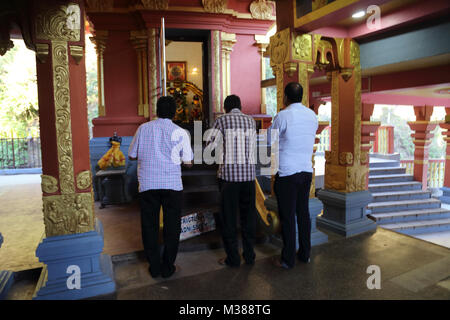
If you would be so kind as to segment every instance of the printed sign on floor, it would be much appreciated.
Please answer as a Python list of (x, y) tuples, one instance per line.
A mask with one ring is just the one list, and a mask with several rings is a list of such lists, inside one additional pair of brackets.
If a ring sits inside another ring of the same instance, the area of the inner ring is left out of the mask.
[(213, 212), (203, 212), (201, 213), (195, 213), (185, 216), (181, 218), (181, 231), (180, 240), (185, 240), (193, 237), (216, 229), (216, 225)]

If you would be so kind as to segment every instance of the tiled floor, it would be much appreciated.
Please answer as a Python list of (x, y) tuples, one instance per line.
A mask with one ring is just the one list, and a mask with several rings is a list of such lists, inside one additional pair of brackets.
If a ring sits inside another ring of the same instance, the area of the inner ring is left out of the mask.
[[(142, 250), (140, 235), (139, 212), (137, 205), (125, 206), (112, 206), (96, 211), (96, 215), (103, 223), (105, 234), (105, 251), (113, 256), (118, 299), (314, 299), (450, 299), (450, 250), (421, 240), (380, 228), (375, 233), (356, 236), (348, 239), (329, 233), (329, 242), (313, 249), (311, 264), (299, 264), (291, 270), (278, 270), (270, 264), (270, 257), (279, 254), (279, 249), (268, 243), (257, 245), (257, 263), (252, 267), (244, 265), (237, 269), (228, 269), (217, 264), (217, 259), (224, 255), (223, 249), (205, 250), (181, 250), (176, 261), (182, 268), (181, 272), (168, 280), (152, 279), (147, 272), (148, 264), (141, 254), (124, 256), (123, 253)], [(0, 231), (6, 239), (0, 251), (0, 269), (21, 270), (35, 268), (41, 266), (33, 254), (44, 230), (41, 209), (40, 176), (0, 177)], [(11, 299), (30, 299), (35, 283), (24, 276), (11, 293)], [(367, 269), (368, 265), (378, 265), (381, 271), (381, 290), (371, 290), (367, 289)], [(37, 282), (38, 270), (32, 273)]]

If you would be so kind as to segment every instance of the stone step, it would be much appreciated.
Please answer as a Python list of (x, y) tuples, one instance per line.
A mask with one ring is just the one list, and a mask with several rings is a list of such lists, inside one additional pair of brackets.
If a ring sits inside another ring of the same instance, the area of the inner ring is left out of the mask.
[(378, 202), (397, 201), (408, 200), (423, 199), (427, 199), (431, 197), (431, 192), (429, 191), (424, 191), (420, 189), (419, 190), (397, 191), (384, 192), (380, 192), (372, 193), (373, 198), (374, 198), (373, 202)]
[(450, 230), (450, 218), (446, 218), (442, 219), (426, 220), (387, 224), (381, 225), (381, 227), (395, 231), (410, 235), (422, 233), (438, 232), (443, 231)]
[(218, 192), (219, 190), (219, 188), (217, 184), (212, 184), (214, 185), (196, 185), (188, 186), (184, 187), (183, 192), (184, 193), (201, 193)]
[(376, 213), (380, 213), (396, 211), (416, 210), (425, 209), (440, 208), (441, 202), (437, 199), (432, 198), (428, 199), (406, 200), (398, 201), (376, 202), (368, 204), (368, 209), (371, 210), (371, 214)]
[(378, 168), (370, 168), (369, 173), (370, 176), (380, 175), (399, 174), (405, 174), (406, 172), (406, 168), (402, 167), (382, 167)]
[(377, 192), (385, 192), (398, 191), (417, 190), (422, 188), (422, 184), (420, 182), (414, 181), (408, 181), (406, 182), (401, 182), (379, 183), (369, 183), (368, 187), (370, 191), (374, 193)]
[(371, 158), (369, 164), (369, 168), (391, 167), (400, 167), (400, 162), (395, 160), (377, 159), (375, 159)]
[(450, 218), (450, 210), (443, 208), (437, 208), (433, 209), (416, 210), (400, 211), (380, 213), (372, 213), (368, 217), (375, 221), (380, 225), (389, 224), (400, 222), (420, 221), (425, 220), (430, 220), (439, 219)]
[(408, 174), (389, 174), (387, 175), (369, 175), (369, 184), (376, 183), (399, 182), (413, 181), (415, 176)]
[(210, 170), (196, 170), (192, 171), (186, 171), (182, 173), (182, 179), (183, 185), (185, 188), (199, 186), (204, 186), (217, 184), (217, 175), (216, 171)]

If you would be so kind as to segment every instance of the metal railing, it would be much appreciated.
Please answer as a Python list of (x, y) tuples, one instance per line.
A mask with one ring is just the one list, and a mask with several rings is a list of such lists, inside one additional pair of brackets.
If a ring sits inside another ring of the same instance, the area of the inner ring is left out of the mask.
[[(427, 172), (428, 187), (433, 188), (439, 188), (443, 186), (444, 179), (445, 173), (445, 159), (429, 159), (428, 162), (428, 174)], [(406, 168), (406, 174), (414, 174), (414, 160), (400, 160), (401, 166)]]
[(371, 152), (383, 154), (390, 154), (394, 153), (394, 127), (392, 126), (380, 126), (376, 132), (375, 133), (375, 138)]
[(41, 144), (40, 137), (33, 137), (21, 138), (7, 137), (9, 138), (0, 137), (0, 169), (36, 168), (42, 167), (41, 150)]

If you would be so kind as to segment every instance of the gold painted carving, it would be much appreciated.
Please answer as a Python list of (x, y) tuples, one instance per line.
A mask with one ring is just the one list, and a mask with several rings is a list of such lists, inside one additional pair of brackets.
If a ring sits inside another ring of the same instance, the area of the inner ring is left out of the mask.
[(147, 45), (148, 41), (147, 30), (134, 30), (130, 32), (130, 39), (133, 45), (136, 50), (137, 54), (138, 95), (139, 99), (138, 108), (138, 115), (147, 118), (149, 117), (148, 86), (148, 74)]
[(267, 20), (271, 19), (273, 10), (271, 5), (268, 1), (264, 0), (254, 0), (250, 5), (250, 9), (251, 15), (254, 19)]
[(36, 38), (42, 40), (80, 41), (80, 34), (81, 14), (80, 7), (76, 4), (71, 3), (67, 5), (63, 5), (45, 10), (37, 14), (36, 19)]
[(223, 97), (227, 96), (231, 94), (231, 59), (230, 57), (232, 50), (233, 45), (236, 43), (236, 34), (231, 33), (221, 32), (221, 37), (222, 59), (222, 83)]
[(145, 9), (156, 10), (167, 10), (169, 6), (169, 0), (141, 0), (142, 3)]
[(48, 194), (54, 193), (58, 191), (58, 182), (56, 178), (52, 176), (42, 174), (41, 177), (41, 188), (44, 193), (50, 193)]
[(346, 186), (346, 167), (341, 166), (332, 164), (327, 164), (325, 168), (325, 188), (328, 189), (345, 192)]
[(286, 62), (289, 55), (290, 30), (287, 28), (277, 33), (270, 38), (270, 60), (271, 66), (278, 64), (282, 64), (282, 63)]
[(297, 35), (294, 40), (293, 43), (293, 53), (292, 51), (293, 58), (298, 60), (312, 62), (312, 35), (308, 34), (304, 34), (302, 35)]
[(49, 52), (49, 45), (45, 43), (37, 43), (36, 46), (36, 56), (39, 62), (41, 63), (45, 63), (47, 59)]
[(89, 188), (91, 185), (92, 178), (91, 177), (91, 172), (87, 170), (88, 171), (83, 171), (78, 174), (76, 180), (77, 178), (77, 188), (81, 190)]
[(76, 193), (78, 194), (73, 194), (50, 196), (43, 197), (44, 218), (46, 234), (47, 237), (69, 234), (88, 232), (94, 229), (94, 221), (92, 213), (92, 208), (93, 202), (91, 193)]
[(347, 169), (347, 175), (346, 188), (345, 192), (353, 192), (362, 191), (366, 190), (366, 180), (367, 174), (369, 169), (364, 165), (355, 165), (350, 167), (346, 167)]
[(227, 0), (202, 0), (202, 2), (204, 9), (206, 12), (215, 13), (224, 13), (227, 8)]
[(221, 84), (220, 77), (221, 73), (220, 72), (220, 31), (214, 30), (213, 32), (212, 30), (213, 36), (213, 48), (214, 70), (214, 102), (215, 108), (213, 109), (217, 112), (221, 112), (221, 89), (220, 82)]
[(70, 53), (72, 57), (73, 57), (76, 62), (77, 66), (78, 65), (83, 57), (84, 52), (83, 51), (83, 47), (79, 46), (71, 45), (70, 48)]
[(284, 65), (284, 72), (288, 73), (289, 77), (292, 77), (297, 70), (297, 66), (298, 67), (296, 62), (285, 62)]
[(67, 51), (67, 43), (59, 41), (52, 41), (52, 51), (54, 94), (55, 100), (56, 127), (58, 151), (60, 187), (62, 193), (72, 193), (75, 191), (74, 184), (73, 164), (72, 141), (70, 107), (69, 80), (68, 60)]
[(156, 118), (157, 100), (158, 93), (157, 74), (158, 70), (157, 69), (157, 59), (156, 46), (157, 40), (156, 38), (157, 32), (155, 28), (151, 28), (148, 30), (149, 38), (149, 48), (148, 52), (149, 56), (149, 68), (150, 88), (149, 99), (150, 107), (152, 111), (152, 118)]
[(351, 165), (353, 162), (353, 154), (350, 152), (343, 152), (339, 153), (339, 163), (342, 165)]
[(88, 8), (87, 8), (89, 12), (101, 12), (110, 11), (113, 9), (114, 5), (114, 0), (87, 0)]

